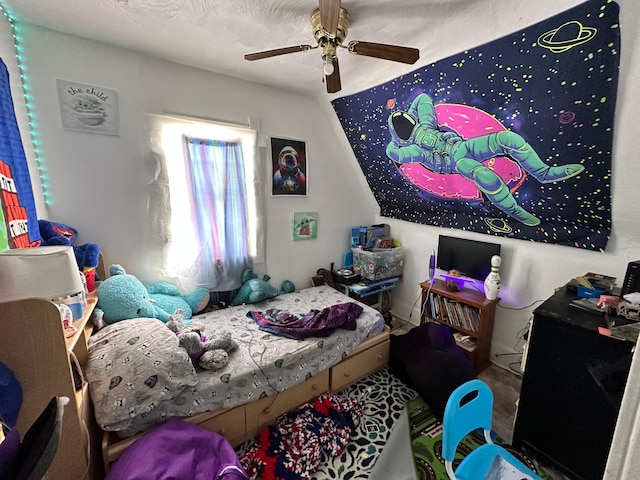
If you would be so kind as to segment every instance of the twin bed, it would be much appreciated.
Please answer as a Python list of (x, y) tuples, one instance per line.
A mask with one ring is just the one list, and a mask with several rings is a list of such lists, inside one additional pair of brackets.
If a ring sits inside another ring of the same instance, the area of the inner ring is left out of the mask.
[[(195, 369), (187, 355), (177, 345), (176, 336), (157, 320), (128, 320), (104, 327), (89, 338), (89, 357), (85, 371), (97, 422), (104, 432), (102, 454), (106, 469), (132, 443), (147, 430), (171, 417), (182, 417), (191, 422), (222, 434), (234, 445), (254, 437), (266, 425), (283, 413), (326, 391), (338, 391), (387, 363), (389, 354), (389, 330), (378, 311), (351, 298), (327, 285), (303, 289), (259, 303), (227, 308), (195, 316), (205, 327), (204, 334), (228, 329), (240, 347), (229, 354), (229, 365), (218, 371)], [(271, 309), (284, 310), (298, 314), (322, 310), (350, 302), (362, 306), (362, 313), (356, 318), (354, 330), (338, 328), (326, 337), (315, 336), (300, 340), (270, 333), (260, 329), (247, 312), (265, 312)]]

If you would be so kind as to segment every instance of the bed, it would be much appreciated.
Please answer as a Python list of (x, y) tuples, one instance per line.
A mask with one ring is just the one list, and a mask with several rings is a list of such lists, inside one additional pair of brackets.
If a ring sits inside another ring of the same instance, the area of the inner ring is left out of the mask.
[[(162, 325), (128, 320), (104, 328), (90, 337), (86, 376), (97, 422), (104, 432), (103, 447), (103, 461), (107, 469), (120, 453), (145, 431), (171, 417), (182, 417), (191, 422), (222, 434), (234, 445), (253, 437), (279, 415), (326, 391), (338, 391), (387, 363), (389, 354), (389, 331), (380, 312), (325, 285), (285, 294), (258, 304), (237, 306), (198, 315), (193, 318), (205, 325), (205, 333), (228, 329), (240, 347), (229, 354), (229, 364), (218, 372), (190, 368), (190, 358), (174, 345), (175, 335)], [(272, 309), (301, 313), (354, 303), (363, 309), (357, 318), (354, 330), (339, 328), (326, 337), (311, 337), (301, 340), (275, 335), (259, 329), (257, 323), (246, 314), (251, 311), (263, 313)], [(167, 369), (154, 376), (159, 383), (152, 388), (156, 393), (154, 397), (127, 396), (127, 392), (142, 391), (149, 376), (148, 367), (150, 356), (141, 355), (142, 359), (121, 351), (121, 346), (131, 343), (131, 338), (143, 338), (148, 345), (166, 344), (169, 358), (164, 365)], [(102, 347), (118, 345), (116, 353)], [(114, 377), (120, 385), (113, 385)], [(148, 365), (132, 364), (139, 361)]]

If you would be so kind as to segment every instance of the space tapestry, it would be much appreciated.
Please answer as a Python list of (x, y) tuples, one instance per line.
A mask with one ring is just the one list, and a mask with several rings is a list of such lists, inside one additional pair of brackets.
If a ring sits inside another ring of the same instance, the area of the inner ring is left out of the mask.
[(423, 67), (369, 90), (333, 100), (332, 104), (367, 181), (379, 205), (382, 216), (418, 223), (495, 235), (604, 251), (611, 231), (611, 162), (620, 50), (619, 7), (614, 1), (592, 0), (518, 32)]

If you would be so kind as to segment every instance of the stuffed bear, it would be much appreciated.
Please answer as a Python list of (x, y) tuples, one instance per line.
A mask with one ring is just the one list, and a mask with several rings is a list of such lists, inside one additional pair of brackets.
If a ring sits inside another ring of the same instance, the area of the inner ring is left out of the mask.
[(108, 324), (128, 319), (145, 317), (158, 319), (166, 323), (177, 309), (181, 309), (185, 319), (189, 319), (195, 313), (202, 311), (209, 302), (209, 291), (203, 288), (198, 288), (186, 295), (181, 295), (177, 287), (167, 282), (156, 282), (146, 285), (133, 275), (126, 274), (124, 268), (119, 265), (115, 264), (110, 267), (110, 276), (102, 282), (98, 288), (98, 301), (95, 309), (98, 317), (102, 316), (102, 322)]
[(287, 280), (284, 281), (280, 290), (268, 284), (270, 277), (265, 274), (261, 280), (248, 267), (243, 273), (242, 278), (242, 284), (236, 295), (233, 299), (230, 305), (235, 306), (249, 303), (250, 304), (257, 303), (267, 299), (272, 298), (285, 293), (290, 293), (296, 290), (293, 283)]
[(177, 310), (165, 325), (176, 334), (179, 340), (179, 344), (186, 350), (194, 364), (208, 370), (218, 370), (223, 368), (229, 363), (229, 358), (228, 354), (237, 349), (238, 345), (231, 336), (231, 332), (227, 330), (218, 331), (212, 338), (208, 338), (203, 334), (204, 330), (204, 326), (201, 322), (193, 321), (185, 326), (183, 313), (181, 310)]

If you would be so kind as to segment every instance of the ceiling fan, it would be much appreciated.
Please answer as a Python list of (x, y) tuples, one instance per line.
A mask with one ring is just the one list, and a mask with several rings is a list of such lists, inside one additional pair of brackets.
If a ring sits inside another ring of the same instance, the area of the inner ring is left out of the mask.
[(341, 90), (341, 84), (338, 60), (336, 52), (338, 47), (347, 49), (350, 53), (365, 56), (379, 58), (409, 64), (415, 63), (419, 58), (419, 50), (414, 48), (352, 40), (344, 47), (343, 42), (346, 38), (351, 19), (347, 10), (341, 7), (341, 0), (319, 0), (319, 8), (315, 9), (311, 16), (311, 23), (313, 35), (317, 43), (317, 46), (307, 45), (301, 45), (258, 52), (244, 55), (245, 59), (251, 61), (298, 52), (304, 52), (318, 48), (322, 49), (323, 70), (327, 92), (334, 93)]

